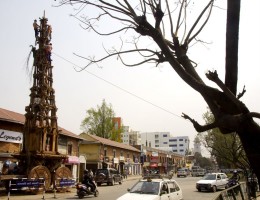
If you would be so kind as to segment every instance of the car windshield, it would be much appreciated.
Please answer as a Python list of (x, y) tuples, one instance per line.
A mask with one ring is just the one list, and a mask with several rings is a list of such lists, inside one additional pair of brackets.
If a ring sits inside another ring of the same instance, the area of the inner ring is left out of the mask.
[(160, 183), (159, 182), (155, 182), (141, 181), (137, 183), (131, 188), (130, 193), (136, 193), (145, 194), (158, 195), (159, 191), (159, 187)]
[(214, 174), (206, 174), (203, 178), (203, 180), (216, 180), (216, 175)]

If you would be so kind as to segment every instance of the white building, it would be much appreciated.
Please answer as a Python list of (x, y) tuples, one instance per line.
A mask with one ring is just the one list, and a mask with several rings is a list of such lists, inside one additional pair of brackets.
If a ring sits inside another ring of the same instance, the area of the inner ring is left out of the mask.
[(169, 147), (169, 141), (170, 133), (168, 132), (143, 132), (145, 133), (141, 133), (141, 144), (143, 144), (144, 146), (153, 147), (151, 148), (164, 147)]
[(176, 153), (183, 155), (187, 155), (185, 154), (189, 151), (189, 147), (190, 141), (188, 136), (176, 136), (178, 137), (173, 137), (169, 138), (169, 147), (171, 147), (173, 152)]
[(173, 151), (171, 152), (175, 153), (182, 155), (185, 155), (189, 150), (189, 145), (190, 141), (188, 136), (183, 136), (171, 137), (169, 132), (143, 132), (145, 133), (141, 133), (141, 143), (142, 145), (154, 148), (158, 148), (162, 150)]
[(124, 144), (133, 145), (141, 145), (141, 141), (140, 134), (138, 131), (129, 130), (129, 126), (124, 126), (123, 128), (123, 132), (121, 134), (122, 143)]

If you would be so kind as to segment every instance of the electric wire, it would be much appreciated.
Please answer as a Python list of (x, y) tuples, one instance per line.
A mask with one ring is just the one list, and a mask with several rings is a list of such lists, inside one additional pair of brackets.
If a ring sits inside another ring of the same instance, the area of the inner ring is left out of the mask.
[[(153, 106), (170, 114), (176, 117), (183, 119), (184, 118), (166, 109), (151, 102), (131, 92), (130, 92), (127, 90), (101, 77), (93, 73), (88, 71), (89, 70), (84, 69), (84, 71), (93, 76), (101, 80), (126, 93), (127, 93), (132, 96), (135, 97), (140, 100)], [(61, 56), (56, 53), (52, 52), (52, 54), (56, 55), (56, 56), (65, 61), (79, 68), (81, 68), (81, 67), (67, 59)]]

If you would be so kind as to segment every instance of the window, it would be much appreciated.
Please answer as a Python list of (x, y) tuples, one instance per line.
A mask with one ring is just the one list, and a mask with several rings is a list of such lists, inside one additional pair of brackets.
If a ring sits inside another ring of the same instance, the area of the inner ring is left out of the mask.
[(117, 150), (113, 149), (113, 156), (115, 159), (116, 155), (116, 151)]
[(72, 144), (68, 144), (68, 155), (72, 155)]
[(172, 193), (175, 192), (180, 190), (180, 189), (176, 183), (174, 182), (168, 182), (168, 186), (171, 194)]
[(104, 149), (104, 155), (106, 158), (107, 154), (107, 149)]
[(179, 139), (179, 141), (183, 141), (183, 139)]
[(155, 136), (156, 139), (160, 137), (159, 136), (157, 133)]
[(155, 140), (155, 143), (159, 143), (159, 140)]
[(179, 144), (179, 146), (185, 146), (183, 144)]
[(170, 144), (169, 147), (177, 147), (177, 144)]
[(182, 149), (180, 149), (180, 152), (184, 152), (184, 150)]
[(163, 137), (167, 137), (168, 135), (167, 134), (163, 134)]
[(155, 145), (155, 147), (159, 147), (159, 145)]
[(169, 142), (177, 142), (177, 139), (169, 139)]
[(168, 142), (163, 142), (163, 144), (168, 144)]

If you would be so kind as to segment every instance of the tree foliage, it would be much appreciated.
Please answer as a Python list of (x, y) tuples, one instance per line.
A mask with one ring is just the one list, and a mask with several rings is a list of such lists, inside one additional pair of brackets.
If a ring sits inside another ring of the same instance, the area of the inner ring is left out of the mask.
[(203, 157), (201, 154), (201, 153), (196, 152), (194, 155), (194, 157), (196, 161), (195, 166), (200, 166), (202, 168), (213, 168), (213, 164), (211, 160), (210, 159), (210, 158)]
[(108, 106), (104, 99), (101, 106), (97, 106), (97, 108), (96, 109), (92, 108), (88, 110), (87, 109), (87, 114), (86, 118), (82, 121), (81, 126), (81, 127), (85, 132), (105, 138), (109, 139), (116, 140), (115, 131), (113, 131), (114, 127), (113, 118), (115, 117), (115, 113), (114, 112), (111, 104), (109, 105)]
[[(255, 112), (251, 112), (241, 100), (245, 92), (245, 88), (237, 95), (238, 49), (238, 43), (240, 12), (240, 0), (232, 1), (227, 1), (227, 17), (225, 25), (226, 31), (226, 45), (226, 56), (218, 59), (225, 59), (225, 82), (219, 78), (217, 71), (209, 71), (205, 74), (207, 79), (213, 83), (214, 87), (205, 83), (196, 70), (196, 63), (189, 58), (188, 53), (190, 47), (200, 40), (199, 35), (207, 24), (214, 5), (215, 0), (209, 0), (204, 4), (205, 1), (194, 1), (178, 0), (174, 1), (148, 0), (119, 0), (115, 1), (101, 0), (94, 1), (80, 0), (60, 0), (61, 5), (66, 4), (77, 6), (77, 14), (87, 11), (83, 18), (79, 18), (75, 15), (84, 25), (85, 30), (94, 30), (98, 35), (107, 36), (128, 32), (135, 35), (132, 41), (132, 48), (126, 49), (123, 39), (120, 48), (106, 51), (107, 55), (99, 59), (88, 57), (84, 58), (89, 61), (86, 67), (92, 64), (96, 64), (108, 58), (115, 56), (126, 66), (135, 66), (151, 63), (156, 66), (162, 63), (168, 63), (179, 76), (184, 81), (192, 88), (198, 92), (203, 97), (214, 117), (214, 121), (208, 124), (202, 125), (183, 112), (183, 117), (192, 123), (197, 132), (202, 132), (216, 128), (220, 130), (222, 134), (228, 134), (236, 132), (239, 136), (251, 166), (255, 171), (260, 181), (260, 128), (253, 118), (260, 118), (260, 114)], [(188, 18), (189, 13), (188, 9), (190, 5), (195, 6), (201, 6), (203, 3), (203, 7), (196, 17)], [(133, 63), (126, 63), (123, 56), (131, 53), (136, 53), (144, 60), (132, 59)], [(112, 30), (106, 33), (102, 32), (102, 25), (108, 24), (108, 20)], [(150, 42), (156, 45), (151, 45), (139, 42), (144, 38), (148, 38)], [(94, 14), (94, 16), (88, 16), (88, 14)]]
[[(250, 168), (249, 163), (242, 145), (239, 137), (236, 133), (232, 133), (227, 135), (223, 135), (218, 128), (214, 128), (214, 129), (209, 130), (205, 133), (200, 133), (199, 136), (200, 140), (209, 151), (213, 157), (215, 157), (218, 164), (220, 168), (237, 168), (246, 169)], [(206, 124), (208, 124), (214, 121), (214, 117), (210, 111), (209, 110), (203, 115), (204, 121), (205, 119)]]

